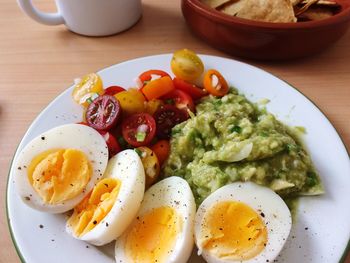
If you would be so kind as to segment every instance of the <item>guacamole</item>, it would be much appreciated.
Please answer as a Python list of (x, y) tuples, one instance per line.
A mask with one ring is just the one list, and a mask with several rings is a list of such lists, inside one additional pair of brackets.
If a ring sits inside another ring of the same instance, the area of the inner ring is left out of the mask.
[(191, 187), (198, 205), (211, 193), (226, 184), (237, 181), (251, 181), (269, 187), (283, 197), (288, 198), (300, 195), (315, 195), (323, 192), (322, 184), (309, 156), (292, 128), (285, 125), (276, 119), (274, 115), (259, 107), (249, 101), (235, 89), (232, 88), (228, 94), (221, 98), (210, 96), (204, 98), (196, 105), (196, 116), (192, 115), (190, 119), (174, 127), (172, 131), (170, 156), (163, 168), (164, 176), (180, 176), (187, 180)]

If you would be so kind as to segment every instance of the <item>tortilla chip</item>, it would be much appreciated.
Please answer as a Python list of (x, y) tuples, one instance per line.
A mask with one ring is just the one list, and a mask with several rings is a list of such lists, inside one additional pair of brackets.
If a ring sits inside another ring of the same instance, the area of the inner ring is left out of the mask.
[(233, 3), (230, 5), (225, 5), (221, 8), (220, 12), (221, 11), (225, 13), (233, 16), (237, 16), (238, 12), (243, 8), (246, 3), (246, 0), (240, 0)]
[(297, 16), (303, 13), (309, 9), (309, 7), (318, 2), (320, 0), (306, 0), (302, 1), (301, 5), (303, 6), (296, 8), (295, 12), (295, 16)]
[[(328, 0), (319, 0), (314, 4), (320, 5), (335, 6), (340, 5), (337, 2)], [(299, 1), (299, 3), (303, 4), (303, 5), (309, 2), (309, 0), (301, 0), (303, 1)]]
[(230, 2), (230, 0), (202, 0), (201, 2), (213, 8), (216, 8), (228, 2)]
[(291, 4), (294, 6), (295, 6), (303, 1), (304, 0), (291, 0)]
[(327, 18), (334, 15), (340, 11), (341, 7), (337, 2), (329, 0), (303, 0), (302, 2), (295, 7), (294, 6), (295, 14), (299, 20), (297, 21), (303, 21), (318, 20)]
[(299, 16), (298, 17), (299, 20), (305, 21), (309, 21), (325, 19), (330, 17), (333, 16), (333, 12), (330, 10), (326, 8), (318, 7), (314, 7), (316, 8), (311, 8), (306, 11)]
[(322, 5), (331, 5), (331, 6), (335, 5), (339, 5), (337, 2), (333, 1), (324, 0), (320, 0), (316, 3)]
[(296, 22), (297, 20), (295, 16), (292, 4), (290, 0), (240, 0), (225, 8), (222, 11), (228, 14), (242, 18), (260, 21), (271, 22)]
[(205, 4), (229, 15), (252, 20), (270, 22), (290, 22), (305, 21), (325, 19), (335, 14), (341, 10), (341, 6), (334, 0), (200, 0)]

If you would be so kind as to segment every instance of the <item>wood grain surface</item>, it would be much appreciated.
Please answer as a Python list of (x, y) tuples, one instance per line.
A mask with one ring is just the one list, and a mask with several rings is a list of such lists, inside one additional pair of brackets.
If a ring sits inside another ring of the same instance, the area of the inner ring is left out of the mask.
[[(67, 31), (64, 26), (51, 27), (38, 24), (22, 13), (14, 0), (1, 0), (0, 5), (0, 168), (0, 191), (2, 195), (0, 225), (0, 262), (9, 263), (20, 261), (16, 253), (9, 234), (6, 217), (5, 200), (8, 171), (12, 157), (18, 144), (32, 121), (48, 103), (68, 87), (74, 78), (88, 72), (93, 72), (106, 66), (138, 57), (169, 52), (186, 47), (199, 53), (217, 55), (227, 57), (227, 55), (214, 49), (192, 35), (186, 25), (181, 13), (179, 0), (143, 0), (143, 17), (133, 28), (118, 35), (102, 38), (94, 38), (84, 37)], [(350, 31), (338, 43), (321, 54), (304, 59), (285, 62), (270, 62), (244, 61), (260, 67), (280, 77), (296, 87), (317, 104), (330, 120), (338, 131), (348, 148), (350, 148)], [(38, 0), (33, 2), (42, 10), (55, 11), (53, 0)], [(350, 263), (349, 256), (346, 262)]]

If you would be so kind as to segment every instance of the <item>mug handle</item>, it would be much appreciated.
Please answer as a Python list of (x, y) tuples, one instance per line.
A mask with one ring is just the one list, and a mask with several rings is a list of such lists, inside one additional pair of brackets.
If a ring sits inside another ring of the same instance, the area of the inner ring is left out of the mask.
[(19, 0), (17, 1), (22, 10), (30, 17), (36, 21), (43, 24), (48, 25), (55, 25), (64, 24), (65, 22), (63, 18), (59, 12), (53, 13), (47, 13), (40, 11), (33, 6), (32, 1), (33, 0)]

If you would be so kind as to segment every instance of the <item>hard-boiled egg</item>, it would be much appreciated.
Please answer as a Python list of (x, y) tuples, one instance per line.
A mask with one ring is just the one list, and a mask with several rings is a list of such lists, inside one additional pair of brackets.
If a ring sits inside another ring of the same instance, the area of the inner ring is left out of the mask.
[(42, 134), (30, 141), (20, 153), (14, 163), (15, 172), (14, 181), (20, 196), (25, 203), (33, 208), (46, 212), (57, 213), (68, 211), (78, 204), (91, 190), (96, 182), (102, 177), (108, 161), (108, 148), (102, 136), (95, 130), (87, 126), (76, 124), (67, 124), (52, 129)]
[(141, 204), (144, 195), (145, 187), (145, 175), (141, 160), (136, 152), (132, 150), (125, 150), (112, 157), (109, 161), (103, 179), (99, 181), (88, 196), (75, 208), (73, 213), (67, 222), (66, 227), (67, 232), (71, 234), (76, 238), (83, 240), (95, 245), (103, 245), (108, 243), (120, 236), (134, 218)]
[(249, 182), (243, 183), (239, 182), (224, 186), (213, 193), (205, 199), (198, 209), (195, 220), (195, 241), (198, 248), (198, 253), (203, 255), (204, 259), (210, 263), (224, 263), (243, 262), (247, 263), (260, 262), (272, 262), (276, 258), (283, 247), (291, 230), (291, 214), (285, 202), (274, 192), (268, 188)]
[(147, 262), (169, 263), (176, 262), (187, 262), (193, 248), (193, 227), (195, 212), (195, 203), (193, 195), (187, 182), (183, 179), (179, 177), (170, 177), (155, 184), (147, 190), (139, 212), (136, 218), (132, 224), (120, 238), (116, 240), (115, 251), (116, 262), (120, 263)]

